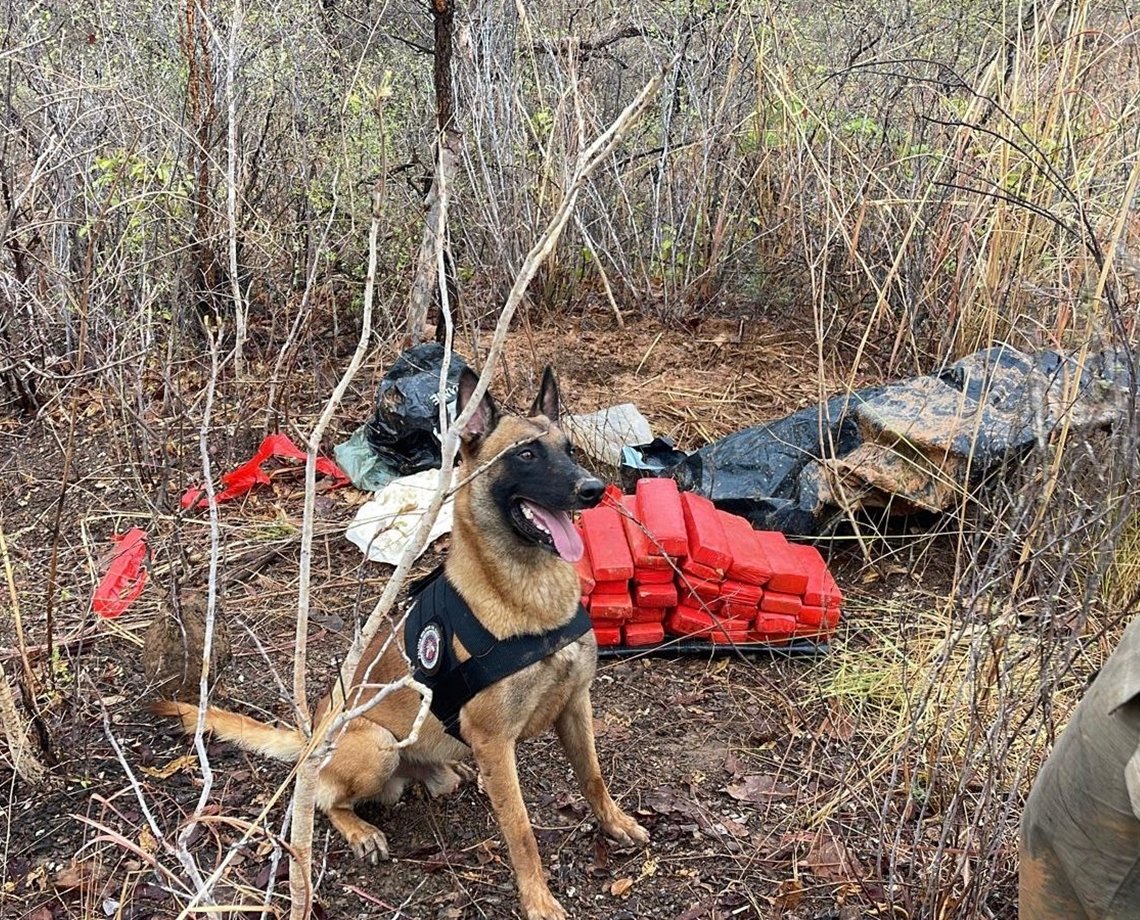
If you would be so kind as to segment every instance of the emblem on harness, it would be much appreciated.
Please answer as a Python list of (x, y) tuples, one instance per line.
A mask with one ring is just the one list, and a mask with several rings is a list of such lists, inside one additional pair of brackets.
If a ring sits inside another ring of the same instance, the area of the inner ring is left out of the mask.
[(441, 657), (442, 632), (439, 625), (433, 622), (426, 625), (421, 631), (417, 641), (417, 656), (420, 668), (429, 675), (434, 673), (440, 665)]

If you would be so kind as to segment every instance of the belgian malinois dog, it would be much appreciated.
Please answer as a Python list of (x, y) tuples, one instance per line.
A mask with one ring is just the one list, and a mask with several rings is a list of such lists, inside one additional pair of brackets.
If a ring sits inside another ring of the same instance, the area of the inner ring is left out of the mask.
[[(421, 698), (409, 688), (400, 688), (348, 724), (319, 775), (317, 804), (359, 857), (376, 861), (389, 855), (384, 833), (354, 814), (354, 803), (372, 799), (394, 804), (410, 781), (421, 781), (433, 796), (453, 791), (459, 783), (458, 762), (472, 751), (508, 847), (527, 920), (561, 920), (567, 915), (548, 889), (516, 770), (516, 743), (554, 726), (584, 795), (604, 832), (627, 846), (648, 843), (648, 832), (616, 804), (607, 790), (596, 756), (590, 688), (596, 665), (596, 643), (591, 629), (579, 630), (555, 650), (483, 688), (460, 706), (450, 727), (429, 714), (414, 744), (398, 749), (396, 742), (410, 736)], [(584, 550), (569, 513), (599, 503), (604, 485), (574, 461), (569, 441), (559, 428), (559, 395), (554, 375), (548, 366), (528, 418), (500, 414), (488, 393), (462, 433), (460, 473), (464, 480), (456, 495), (451, 546), (443, 571), (490, 644), (474, 654), (493, 658), (494, 646), (531, 642), (530, 637), (563, 635), (573, 621), (581, 622), (579, 579), (572, 564)], [(393, 641), (381, 655), (384, 636), (378, 636), (365, 652), (346, 699), (354, 707), (371, 699), (379, 688), (408, 674), (408, 658), (423, 672), (451, 652), (454, 662), (479, 662), (456, 634), (435, 632), (429, 623), (417, 640)], [(210, 706), (205, 719), (208, 730), (247, 749), (292, 762), (303, 754), (307, 741), (299, 730), (275, 727)], [(192, 732), (198, 711), (189, 704), (162, 701), (153, 708), (162, 715), (179, 716), (185, 729)], [(478, 379), (467, 369), (459, 380), (458, 410), (468, 403)], [(318, 721), (330, 711), (327, 696), (314, 714)]]

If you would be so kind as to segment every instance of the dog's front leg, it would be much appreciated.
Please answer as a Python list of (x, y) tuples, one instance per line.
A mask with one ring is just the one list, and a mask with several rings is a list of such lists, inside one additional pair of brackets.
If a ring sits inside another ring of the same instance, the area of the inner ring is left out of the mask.
[(566, 913), (550, 892), (543, 873), (536, 841), (520, 788), (517, 770), (514, 741), (500, 738), (471, 739), (471, 746), (494, 811), (507, 843), (519, 890), (522, 909), (527, 920), (566, 920)]
[(604, 832), (618, 841), (627, 845), (644, 844), (649, 841), (648, 831), (618, 806), (609, 793), (599, 767), (593, 730), (593, 712), (588, 688), (573, 695), (556, 721), (555, 725), (558, 736), (573, 768), (581, 789)]

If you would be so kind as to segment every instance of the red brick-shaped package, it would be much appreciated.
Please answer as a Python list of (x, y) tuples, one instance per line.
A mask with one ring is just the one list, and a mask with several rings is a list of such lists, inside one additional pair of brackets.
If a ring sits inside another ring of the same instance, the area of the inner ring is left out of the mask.
[(756, 607), (760, 604), (764, 591), (760, 586), (726, 579), (721, 586), (721, 595), (727, 603), (731, 603)]
[(686, 605), (680, 605), (666, 618), (665, 625), (668, 632), (674, 635), (681, 636), (699, 634), (706, 637), (708, 632), (716, 625), (716, 617), (702, 610)]
[(639, 623), (648, 622), (662, 622), (671, 613), (673, 608), (640, 607), (635, 605), (629, 622)]
[(751, 631), (752, 621), (747, 619), (721, 618), (709, 635), (714, 644), (739, 644), (751, 641)]
[(647, 526), (640, 517), (636, 495), (624, 495), (621, 500), (626, 513), (622, 517), (623, 526), (635, 568), (645, 570), (671, 571), (670, 560), (652, 540)]
[(595, 593), (590, 596), (588, 606), (591, 619), (595, 620), (627, 620), (632, 616), (633, 608), (631, 597), (628, 593), (623, 594), (603, 594)]
[(772, 576), (772, 566), (760, 542), (756, 538), (756, 532), (746, 519), (720, 510), (721, 521), (727, 537), (732, 554), (732, 560), (728, 569), (728, 577), (736, 581), (756, 585), (765, 585)]
[(743, 605), (726, 600), (721, 608), (722, 616), (729, 619), (740, 619), (750, 621), (754, 620), (757, 614), (757, 609), (755, 605)]
[(802, 600), (798, 595), (786, 594), (770, 590), (765, 592), (764, 596), (760, 603), (760, 611), (769, 613), (790, 615), (794, 618), (800, 613), (802, 606)]
[(797, 631), (797, 622), (795, 617), (790, 615), (764, 612), (762, 611), (758, 616), (753, 627), (755, 634), (763, 639), (789, 638)]
[(682, 603), (689, 602), (691, 606), (700, 607), (706, 604), (715, 603), (720, 604), (721, 585), (717, 582), (707, 581), (693, 577), (686, 577), (677, 582), (678, 593)]
[(821, 607), (839, 607), (842, 603), (842, 595), (822, 556), (816, 547), (808, 545), (789, 543), (789, 548), (794, 557), (798, 559), (802, 570), (807, 575), (807, 585), (803, 593), (803, 600), (806, 605)]
[(665, 635), (664, 626), (659, 622), (632, 622), (624, 626), (623, 630), (626, 646), (642, 646), (659, 644), (664, 641)]
[(680, 559), (687, 555), (689, 542), (680, 494), (674, 481), (670, 479), (643, 478), (636, 482), (636, 498), (637, 516), (665, 554)]
[(801, 567), (802, 563), (782, 533), (767, 531), (754, 531), (755, 537), (769, 562), (773, 573), (765, 586), (771, 591), (802, 596), (807, 587), (808, 575)]
[(717, 582), (722, 579), (723, 573), (707, 565), (702, 564), (690, 559), (686, 559), (681, 566), (681, 571), (686, 575), (710, 582)]
[(584, 542), (588, 552), (595, 581), (625, 581), (633, 577), (633, 563), (620, 513), (614, 508), (603, 504), (582, 512), (581, 517)]
[(675, 584), (657, 584), (639, 585), (634, 589), (633, 596), (634, 603), (638, 606), (663, 608), (676, 606), (678, 599), (678, 593)]
[(613, 595), (629, 594), (629, 580), (613, 581), (605, 581), (597, 580), (591, 593)]
[(594, 623), (593, 629), (598, 647), (617, 646), (621, 644), (622, 638), (622, 631), (620, 625), (605, 625)]
[(716, 508), (709, 499), (691, 492), (681, 494), (681, 503), (688, 535), (689, 555), (692, 560), (715, 570), (722, 576), (732, 561), (732, 555), (722, 522)]
[(674, 579), (674, 571), (671, 567), (664, 569), (650, 569), (640, 568), (635, 566), (634, 575), (634, 585), (659, 584), (672, 583)]
[(800, 625), (806, 627), (818, 630), (823, 627), (825, 615), (825, 609), (819, 606), (804, 604), (801, 608), (797, 617)]

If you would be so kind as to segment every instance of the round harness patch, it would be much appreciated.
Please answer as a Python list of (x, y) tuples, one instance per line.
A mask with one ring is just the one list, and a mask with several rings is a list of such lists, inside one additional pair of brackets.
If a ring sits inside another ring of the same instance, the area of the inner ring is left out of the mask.
[(438, 623), (432, 622), (422, 628), (417, 641), (417, 656), (420, 668), (427, 674), (433, 674), (439, 668), (441, 660), (442, 631)]

